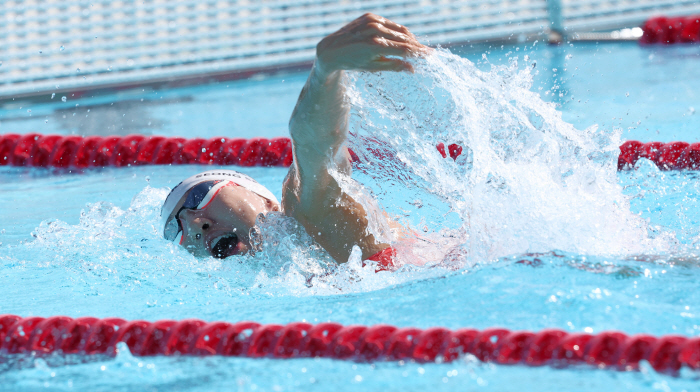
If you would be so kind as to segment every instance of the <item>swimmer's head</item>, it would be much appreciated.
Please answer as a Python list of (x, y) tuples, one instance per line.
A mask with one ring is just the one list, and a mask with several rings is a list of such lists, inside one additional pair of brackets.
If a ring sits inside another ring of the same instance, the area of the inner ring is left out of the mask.
[(164, 238), (176, 242), (198, 257), (212, 256), (220, 258), (247, 253), (251, 249), (250, 230), (254, 227), (257, 215), (280, 209), (277, 199), (269, 190), (248, 176), (232, 170), (213, 170), (198, 174), (188, 178), (173, 188), (165, 201), (161, 211), (161, 219)]

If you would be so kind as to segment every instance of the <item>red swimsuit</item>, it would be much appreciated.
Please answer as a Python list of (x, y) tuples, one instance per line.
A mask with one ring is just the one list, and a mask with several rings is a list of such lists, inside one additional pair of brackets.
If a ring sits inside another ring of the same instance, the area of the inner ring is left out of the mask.
[[(377, 261), (377, 266), (374, 272), (387, 271), (393, 271), (397, 269), (394, 260), (396, 256), (396, 251), (393, 247), (388, 247), (372, 256), (366, 260)], [(363, 265), (364, 268), (364, 262)]]

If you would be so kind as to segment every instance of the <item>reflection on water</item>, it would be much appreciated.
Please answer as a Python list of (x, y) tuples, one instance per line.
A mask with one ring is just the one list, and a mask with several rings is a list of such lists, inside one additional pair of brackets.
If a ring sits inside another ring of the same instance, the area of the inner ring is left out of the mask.
[(261, 137), (271, 138), (287, 134), (287, 122), (307, 75), (302, 73), (276, 75), (264, 78), (217, 83), (199, 86), (156, 90), (145, 88), (117, 91), (107, 94), (81, 97), (80, 94), (48, 95), (42, 101), (12, 100), (0, 101), (0, 133), (25, 133), (98, 135), (111, 134), (122, 135), (131, 133), (206, 138), (223, 136), (244, 138)]
[(152, 106), (168, 105), (176, 102), (191, 101), (191, 97), (184, 97), (176, 100), (172, 99), (152, 101), (134, 100), (119, 101), (108, 103), (80, 106), (72, 108), (58, 109), (53, 112), (52, 117), (60, 126), (64, 130), (68, 133), (83, 135), (126, 135), (134, 133), (149, 135), (158, 133), (168, 121), (155, 117), (151, 109)]
[(71, 107), (58, 108), (46, 114), (14, 116), (3, 118), (3, 129), (10, 129), (21, 126), (21, 122), (37, 122), (39, 118), (44, 118), (46, 123), (58, 124), (59, 134), (74, 134), (87, 136), (98, 135), (124, 135), (136, 133), (145, 135), (156, 134), (168, 124), (167, 120), (154, 115), (153, 108), (184, 102), (192, 102), (192, 97), (186, 96), (177, 98), (153, 100), (140, 99), (120, 100), (104, 103), (78, 103)]

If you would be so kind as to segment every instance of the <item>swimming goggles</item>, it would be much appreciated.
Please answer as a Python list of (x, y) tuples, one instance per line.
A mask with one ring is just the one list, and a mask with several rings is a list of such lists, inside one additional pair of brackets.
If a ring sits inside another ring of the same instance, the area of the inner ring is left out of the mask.
[(174, 241), (182, 245), (183, 239), (183, 228), (179, 216), (180, 212), (185, 209), (196, 210), (200, 210), (206, 208), (216, 196), (223, 187), (237, 184), (231, 181), (223, 180), (215, 180), (211, 181), (205, 181), (198, 184), (191, 188), (184, 203), (168, 222), (165, 226), (164, 233), (165, 240)]

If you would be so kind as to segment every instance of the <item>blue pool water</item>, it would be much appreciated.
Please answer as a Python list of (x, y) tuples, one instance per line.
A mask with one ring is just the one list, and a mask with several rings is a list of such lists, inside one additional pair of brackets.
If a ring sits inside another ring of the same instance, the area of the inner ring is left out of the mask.
[[(401, 152), (407, 179), (393, 183), (370, 166), (355, 175), (388, 211), (416, 229), (428, 228), (428, 238), (459, 251), (447, 257), (435, 248), (424, 252), (447, 261), (432, 268), (407, 267), (396, 273), (373, 274), (353, 261), (308, 287), (306, 276), (325, 269), (302, 244), (286, 244), (253, 259), (199, 260), (158, 237), (157, 216), (167, 189), (203, 166), (108, 168), (76, 173), (38, 169), (0, 167), (0, 293), (0, 314), (89, 316), (147, 320), (196, 318), (228, 321), (253, 320), (263, 323), (336, 321), (345, 324), (390, 324), (399, 326), (490, 327), (535, 330), (558, 328), (570, 331), (700, 335), (698, 282), (700, 274), (699, 190), (696, 172), (661, 172), (643, 160), (636, 171), (616, 174), (606, 154), (582, 160), (569, 156), (552, 163), (547, 152), (527, 150), (533, 130), (523, 129), (524, 139), (500, 143), (497, 128), (521, 115), (548, 131), (544, 144), (569, 146), (559, 135), (586, 135), (575, 147), (604, 149), (625, 139), (697, 142), (700, 46), (641, 48), (632, 44), (583, 44), (553, 48), (529, 43), (511, 47), (454, 49), (487, 73), (452, 88), (445, 70), (471, 70), (444, 53), (415, 76), (435, 92), (452, 92), (457, 101), (436, 93), (433, 102), (407, 87), (407, 75), (356, 75), (354, 133), (383, 137)], [(381, 363), (365, 364), (318, 359), (288, 360), (221, 358), (135, 358), (124, 352), (112, 360), (62, 363), (60, 358), (29, 358), (0, 364), (0, 390), (361, 390), (536, 390), (540, 391), (647, 390), (696, 391), (698, 374), (686, 370), (677, 378), (657, 374), (644, 364), (641, 372), (622, 373), (586, 368), (559, 369), (481, 364), (468, 358), (449, 364)], [(46, 103), (12, 102), (0, 109), (0, 133), (121, 134), (135, 133), (210, 137), (220, 135), (243, 137), (285, 135), (288, 119), (306, 74), (287, 75), (176, 90), (128, 91), (119, 94)], [(436, 141), (459, 141), (473, 147), (473, 162), (449, 162), (417, 151), (412, 134)], [(417, 134), (415, 126), (432, 106), (452, 109), (491, 131), (489, 139), (470, 128), (469, 132), (449, 128), (462, 120), (434, 112), (435, 123)], [(237, 168), (268, 186), (278, 197), (286, 170), (278, 168)], [(539, 171), (550, 166), (562, 170), (562, 187)], [(458, 176), (481, 171), (492, 175), (465, 181)], [(562, 121), (534, 94), (557, 105)], [(481, 151), (491, 151), (507, 163), (497, 164)], [(479, 113), (469, 112), (470, 97), (477, 97)], [(531, 265), (516, 262), (536, 258), (542, 262)], [(521, 79), (533, 76), (531, 88)], [(465, 237), (464, 222), (473, 230)], [(519, 65), (509, 68), (516, 55)]]

